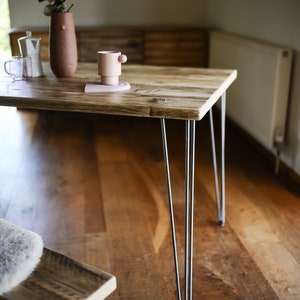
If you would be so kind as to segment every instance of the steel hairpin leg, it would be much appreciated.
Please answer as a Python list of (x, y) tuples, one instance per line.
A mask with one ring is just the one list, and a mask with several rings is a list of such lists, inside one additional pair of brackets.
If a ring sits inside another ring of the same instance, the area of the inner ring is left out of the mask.
[(167, 139), (166, 134), (165, 119), (161, 119), (161, 123), (162, 137), (163, 143), (164, 157), (166, 173), (168, 193), (169, 207), (171, 226), (172, 237), (173, 247), (173, 252), (175, 268), (176, 278), (177, 292), (178, 300), (181, 300), (180, 277), (179, 272), (178, 261), (177, 246), (176, 239), (176, 235), (174, 218), (173, 205), (172, 194), (171, 183), (170, 174), (169, 161), (168, 154)]
[[(195, 121), (188, 121), (186, 123), (186, 141), (185, 170), (185, 287), (185, 299), (192, 299), (192, 272), (193, 266), (192, 262), (193, 258), (193, 231), (194, 209), (194, 173), (195, 151)], [(173, 247), (173, 251), (175, 267), (178, 299), (181, 300), (180, 277), (179, 273), (178, 260), (174, 219), (170, 174), (168, 154), (167, 141), (166, 135), (165, 120), (161, 118), (161, 124), (163, 143), (165, 163), (167, 181), (169, 204), (171, 224)]]
[(213, 161), (214, 171), (215, 185), (216, 201), (218, 221), (220, 226), (224, 226), (225, 222), (225, 126), (226, 104), (226, 93), (225, 91), (221, 98), (221, 199), (220, 196), (220, 192), (218, 176), (216, 153), (215, 141), (214, 132), (213, 117), (212, 108), (210, 109), (209, 114), (210, 118), (211, 138), (212, 147)]
[[(186, 150), (185, 151), (185, 247), (184, 251), (185, 267), (184, 299), (188, 300), (192, 300), (193, 258), (193, 241), (194, 219), (194, 184), (195, 162), (195, 126), (196, 122), (193, 120), (186, 120), (185, 143)], [(225, 223), (225, 121), (226, 99), (226, 93), (224, 93), (221, 98), (221, 200), (219, 194), (219, 188), (217, 164), (214, 131), (212, 109), (209, 110), (210, 118), (211, 136), (213, 160), (215, 180), (216, 198), (219, 225), (223, 226)], [(180, 276), (179, 271), (174, 216), (171, 184), (169, 163), (167, 141), (165, 123), (165, 119), (161, 119), (161, 125), (163, 144), (168, 193), (172, 235), (173, 247), (173, 251), (175, 267), (178, 300), (181, 300)]]
[(193, 259), (193, 240), (194, 218), (194, 187), (195, 153), (195, 120), (186, 120), (186, 141), (185, 164), (185, 216), (185, 299), (192, 299)]

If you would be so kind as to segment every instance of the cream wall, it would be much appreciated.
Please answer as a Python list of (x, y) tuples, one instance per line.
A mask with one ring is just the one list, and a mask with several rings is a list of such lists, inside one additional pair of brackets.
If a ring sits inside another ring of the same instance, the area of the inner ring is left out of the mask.
[[(294, 49), (295, 53), (293, 68), (292, 82), (287, 126), (286, 143), (283, 153), (283, 161), (300, 175), (300, 12), (300, 0), (294, 0), (167, 0), (84, 0), (67, 0), (67, 3), (75, 3), (73, 10), (76, 25), (82, 26), (97, 25), (133, 25), (182, 24), (203, 26), (209, 28), (216, 28), (264, 40)], [(49, 24), (49, 18), (42, 15), (44, 4), (34, 0), (9, 0), (12, 26), (41, 26)]]
[[(69, 4), (74, 3), (73, 11), (76, 25), (82, 26), (97, 25), (120, 25), (177, 24), (184, 24), (201, 25), (205, 24), (205, 14), (206, 0), (125, 0), (67, 0), (66, 3)], [(36, 0), (9, 0), (12, 26), (40, 26), (49, 24), (49, 18), (42, 15), (43, 7), (46, 2), (40, 3)]]

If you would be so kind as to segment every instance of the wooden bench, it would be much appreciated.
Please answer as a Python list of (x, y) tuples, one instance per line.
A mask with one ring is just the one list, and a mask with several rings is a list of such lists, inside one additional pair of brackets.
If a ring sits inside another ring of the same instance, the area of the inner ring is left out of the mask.
[[(151, 26), (147, 27), (137, 26), (104, 26), (100, 27), (76, 27), (76, 31), (78, 48), (78, 60), (82, 62), (92, 62), (96, 61), (96, 52), (99, 50), (118, 50), (126, 54), (128, 58), (128, 63), (135, 64), (146, 64), (176, 66), (203, 67), (207, 67), (208, 34), (206, 29), (194, 27), (172, 26)], [(10, 42), (13, 55), (19, 55), (18, 38), (26, 35), (26, 31), (32, 31), (33, 35), (42, 39), (41, 48), (41, 60), (49, 60), (48, 51), (49, 27), (20, 27), (10, 29)]]

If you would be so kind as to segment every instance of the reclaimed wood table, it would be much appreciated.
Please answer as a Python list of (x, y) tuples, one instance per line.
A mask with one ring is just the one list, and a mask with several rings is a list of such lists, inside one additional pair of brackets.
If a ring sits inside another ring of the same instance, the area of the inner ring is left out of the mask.
[[(225, 125), (226, 91), (237, 77), (237, 70), (222, 70), (202, 68), (187, 68), (135, 65), (123, 65), (122, 81), (129, 82), (131, 86), (129, 90), (121, 92), (105, 93), (85, 93), (85, 86), (88, 81), (99, 80), (97, 73), (97, 64), (79, 63), (76, 73), (72, 78), (57, 78), (51, 73), (48, 64), (44, 65), (45, 76), (25, 81), (13, 81), (7, 78), (1, 78), (0, 93), (0, 105), (34, 109), (92, 113), (156, 118), (160, 119), (161, 124), (163, 148), (166, 172), (174, 260), (178, 299), (182, 299), (176, 240), (175, 223), (173, 210), (172, 191), (169, 163), (165, 119), (180, 119), (185, 121), (185, 212), (184, 281), (184, 299), (192, 299), (193, 254), (194, 184), (195, 148), (195, 122), (201, 120), (208, 112), (210, 117), (213, 163), (215, 175), (216, 199), (219, 226), (223, 226), (225, 221)], [(215, 145), (212, 106), (221, 98), (221, 184), (218, 183), (218, 174)]]

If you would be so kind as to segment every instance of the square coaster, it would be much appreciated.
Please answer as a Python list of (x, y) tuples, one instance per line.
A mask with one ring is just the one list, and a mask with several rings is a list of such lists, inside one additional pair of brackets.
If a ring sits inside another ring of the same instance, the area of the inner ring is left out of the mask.
[(95, 81), (90, 81), (92, 82), (87, 82), (85, 88), (85, 93), (93, 93), (112, 92), (116, 92), (128, 90), (130, 89), (130, 85), (128, 82), (122, 81), (119, 82), (118, 85), (104, 85), (99, 82)]

